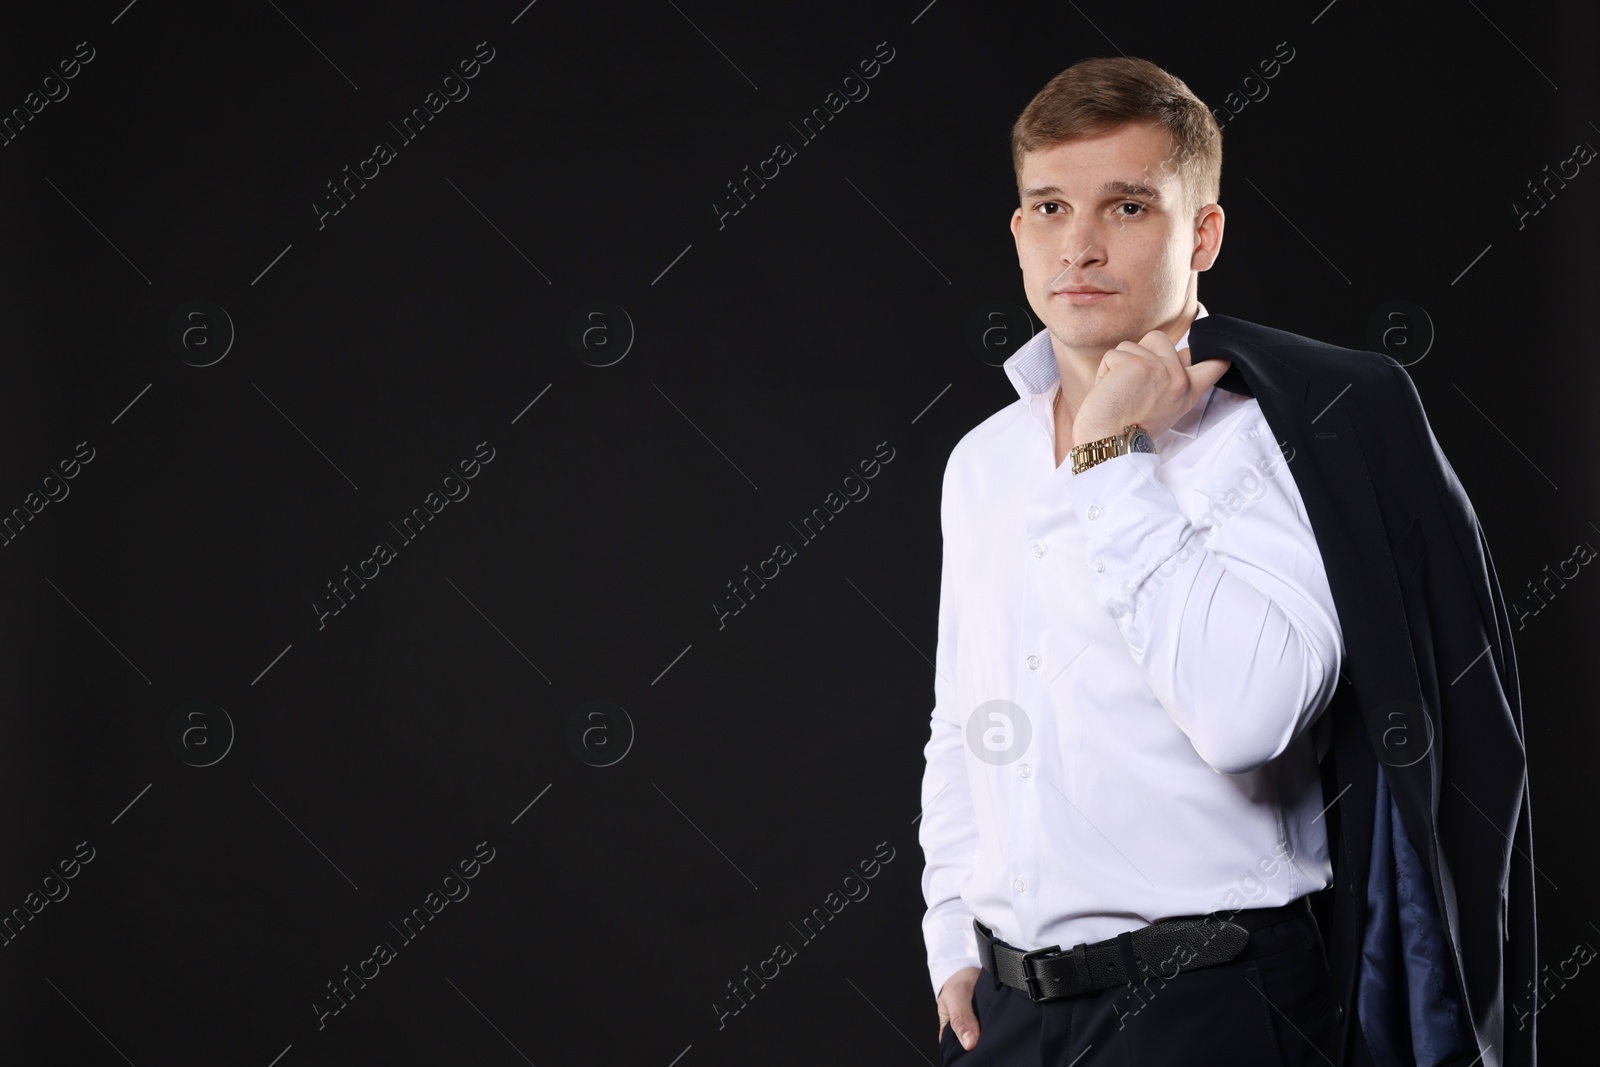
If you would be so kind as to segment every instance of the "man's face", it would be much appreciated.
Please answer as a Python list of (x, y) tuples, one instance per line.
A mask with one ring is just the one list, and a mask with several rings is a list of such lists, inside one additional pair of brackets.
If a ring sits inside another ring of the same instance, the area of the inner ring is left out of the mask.
[(1100, 352), (1173, 324), (1185, 310), (1193, 271), (1209, 268), (1220, 240), (1221, 210), (1202, 228), (1186, 197), (1168, 133), (1158, 125), (1140, 123), (1025, 154), (1020, 178), (1020, 206), (1010, 220), (1030, 305), (1061, 345)]

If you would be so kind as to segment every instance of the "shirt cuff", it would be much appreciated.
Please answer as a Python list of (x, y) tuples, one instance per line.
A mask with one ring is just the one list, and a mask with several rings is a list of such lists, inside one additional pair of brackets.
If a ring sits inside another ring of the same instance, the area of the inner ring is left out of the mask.
[(935, 999), (950, 975), (964, 967), (981, 967), (976, 932), (973, 926), (973, 917), (963, 906), (941, 908), (939, 914), (930, 913), (925, 916), (923, 927), (925, 941), (929, 952), (928, 960), (929, 974)]

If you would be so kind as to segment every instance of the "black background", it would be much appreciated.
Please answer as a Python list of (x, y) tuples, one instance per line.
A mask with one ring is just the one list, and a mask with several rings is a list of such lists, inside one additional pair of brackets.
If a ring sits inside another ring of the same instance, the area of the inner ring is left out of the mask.
[[(1024, 301), (1011, 239), (1010, 122), (1048, 78), (1080, 57), (1123, 52), (1162, 63), (1216, 108), (1286, 42), (1295, 56), (1224, 129), (1224, 253), (1199, 290), (1208, 309), (1354, 347), (1372, 347), (1374, 313), (1396, 299), (1424, 309), (1394, 340), (1487, 533), (1508, 602), (1537, 607), (1524, 585), (1600, 536), (1590, 429), (1598, 176), (1588, 166), (1520, 225), (1512, 203), (1581, 141), (1600, 146), (1593, 8), (1542, 2), (1227, 4), (723, 3), (191, 4), (113, 2), (11, 9), (0, 27), (0, 110), (9, 113), (85, 40), (95, 56), (1, 151), (0, 508), (9, 514), (86, 440), (95, 458), (0, 551), (5, 697), (0, 726), (0, 912), (10, 913), (86, 840), (95, 858), (0, 951), (3, 1059), (27, 1063), (919, 1064), (939, 1055), (920, 927), (918, 788), (932, 699), (942, 467), (959, 437), (1016, 393), (967, 335), (985, 304)], [(1516, 631), (1532, 776), (1543, 958), (1600, 942), (1593, 911), (1594, 579), (1581, 573)], [(469, 889), (320, 1030), (313, 1005), (483, 840), (495, 851)], [(720, 1030), (713, 1003), (883, 843), (894, 852), (870, 888)], [(469, 88), (320, 229), (313, 205), (482, 41), (495, 51)], [(1578, 1047), (1600, 983), (1584, 970), (1543, 1007), (1542, 1047)], [(813, 544), (790, 531), (883, 441), (895, 456)], [(485, 440), (495, 457), (410, 545), (391, 530)], [(812, 143), (791, 129), (883, 42), (894, 56)], [(384, 539), (399, 556), (320, 628), (312, 602)], [(727, 584), (789, 539), (800, 553), (745, 609), (717, 623)], [(798, 156), (720, 229), (715, 204), (781, 140)], [(222, 307), (235, 330), (209, 311), (187, 349), (168, 343), (169, 324), (196, 300)], [(596, 699), (624, 708), (607, 726), (584, 751), (567, 735)], [(587, 350), (571, 341), (572, 323), (598, 300), (610, 306)], [(174, 721), (203, 724), (184, 744), (170, 740)]]

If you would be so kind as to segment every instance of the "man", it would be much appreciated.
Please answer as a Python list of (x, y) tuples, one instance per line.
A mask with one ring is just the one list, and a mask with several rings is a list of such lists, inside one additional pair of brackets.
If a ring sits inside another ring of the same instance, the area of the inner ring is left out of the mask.
[(1503, 604), (1477, 520), (1429, 430), (1408, 375), (1386, 360), (1207, 312), (1197, 301), (1197, 274), (1215, 263), (1223, 235), (1220, 134), (1210, 113), (1182, 82), (1142, 59), (1086, 59), (1052, 80), (1020, 115), (1012, 134), (1020, 204), (1010, 220), (1030, 304), (1047, 327), (1005, 364), (1020, 397), (962, 438), (945, 469), (936, 693), (922, 794), (924, 930), (946, 1064), (1533, 1064), (1533, 1027), (1512, 1028), (1505, 1005), (1535, 973), (1531, 843), (1515, 663)]

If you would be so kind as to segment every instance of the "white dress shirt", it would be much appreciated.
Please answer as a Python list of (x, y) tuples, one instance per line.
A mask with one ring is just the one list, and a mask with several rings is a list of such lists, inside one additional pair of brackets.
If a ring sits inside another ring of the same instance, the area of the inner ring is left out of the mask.
[(955, 970), (979, 964), (974, 915), (1004, 941), (1024, 949), (1094, 943), (1167, 916), (1280, 905), (1331, 883), (1321, 787), (1309, 725), (1329, 703), (1339, 676), (1344, 644), (1319, 550), (1286, 460), (1255, 399), (1212, 387), (1154, 443), (1156, 453), (1117, 456), (1073, 476), (1070, 456), (1057, 468), (1052, 403), (1060, 384), (1049, 332), (1044, 329), (1003, 365), (1020, 397), (968, 432), (951, 452), (944, 475), (941, 508), (943, 548), (933, 711), (921, 792), (923, 927), (934, 994)]

